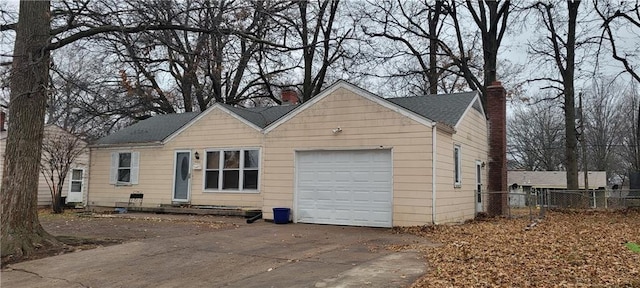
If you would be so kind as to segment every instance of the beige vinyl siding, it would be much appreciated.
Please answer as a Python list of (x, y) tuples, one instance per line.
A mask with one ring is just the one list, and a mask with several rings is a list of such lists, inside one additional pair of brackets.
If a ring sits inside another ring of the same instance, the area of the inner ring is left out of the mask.
[[(266, 134), (263, 173), (264, 203), (263, 210), (265, 219), (273, 219), (272, 207), (294, 207), (295, 163), (295, 151), (315, 150), (388, 149), (392, 150), (393, 182), (393, 226), (422, 225), (431, 221), (431, 128), (343, 88), (340, 88)], [(339, 126), (343, 131), (334, 135), (331, 131)]]
[[(116, 202), (127, 202), (130, 193), (138, 191), (144, 194), (143, 205), (153, 207), (163, 204), (171, 204), (173, 196), (173, 182), (175, 153), (178, 149), (191, 151), (192, 168), (200, 165), (200, 169), (192, 169), (191, 173), (190, 194), (190, 205), (217, 205), (262, 207), (262, 195), (257, 192), (203, 192), (204, 183), (203, 179), (206, 154), (205, 149), (221, 149), (254, 148), (261, 149), (262, 143), (262, 133), (218, 108), (207, 111), (201, 120), (195, 122), (165, 144), (152, 147), (104, 148), (92, 148), (92, 165), (96, 170), (92, 172), (90, 183), (91, 195), (91, 205), (113, 207)], [(139, 172), (139, 184), (128, 186), (117, 186), (109, 183), (110, 154), (119, 151), (135, 151), (140, 152)], [(195, 151), (199, 153), (200, 159), (196, 160), (194, 156)], [(261, 167), (259, 179), (263, 172)]]
[[(89, 156), (89, 149), (86, 149), (86, 152), (78, 156), (71, 166), (72, 169), (84, 169), (83, 180), (83, 203), (85, 202), (88, 189), (87, 184)], [(39, 175), (37, 203), (38, 206), (49, 206), (52, 202), (50, 189), (46, 181), (47, 181), (46, 177), (40, 171)], [(4, 164), (4, 156), (6, 148), (6, 140), (7, 132), (4, 130), (0, 136), (0, 180), (2, 176)], [(46, 133), (67, 134), (71, 137), (75, 137), (56, 125), (45, 125), (44, 130), (45, 128)], [(71, 174), (71, 170), (65, 179), (61, 193), (63, 197), (68, 195)]]
[[(476, 161), (486, 162), (488, 149), (487, 126), (483, 115), (475, 109), (470, 109), (458, 125), (456, 133), (448, 137), (442, 133), (438, 134), (438, 172), (438, 179), (436, 203), (437, 223), (455, 222), (473, 218), (475, 214), (476, 166)], [(454, 187), (454, 172), (453, 146), (458, 144), (461, 148), (461, 169), (462, 179), (460, 187)], [(482, 168), (482, 181), (486, 184), (486, 168)]]
[[(153, 203), (157, 203), (168, 198), (170, 204), (171, 198), (171, 193), (162, 193), (168, 190), (165, 186), (171, 183), (170, 175), (173, 165), (166, 167), (167, 155), (161, 151), (158, 151), (158, 147), (120, 147), (116, 148), (91, 148), (91, 170), (89, 184), (89, 188), (90, 192), (88, 200), (88, 204), (92, 206), (103, 206), (112, 207), (116, 205), (116, 202), (128, 202), (130, 193), (139, 192), (144, 193), (143, 204)], [(139, 152), (139, 185), (117, 185), (109, 184), (111, 156), (111, 152)], [(149, 173), (151, 170), (162, 174), (157, 174)], [(163, 194), (169, 194), (165, 197)]]
[[(210, 205), (241, 206), (262, 207), (262, 197), (259, 186), (258, 191), (226, 192), (219, 191), (213, 192), (204, 192), (204, 177), (206, 153), (205, 149), (236, 149), (249, 148), (262, 149), (263, 133), (249, 126), (221, 109), (213, 109), (206, 115), (167, 143), (164, 148), (171, 154), (171, 171), (169, 175), (173, 175), (173, 154), (175, 150), (192, 150), (192, 162), (201, 168), (192, 171), (191, 188), (191, 205)], [(197, 150), (201, 159), (196, 161), (193, 155)], [(173, 177), (169, 194), (173, 193)], [(259, 178), (261, 178), (264, 170), (261, 166)]]

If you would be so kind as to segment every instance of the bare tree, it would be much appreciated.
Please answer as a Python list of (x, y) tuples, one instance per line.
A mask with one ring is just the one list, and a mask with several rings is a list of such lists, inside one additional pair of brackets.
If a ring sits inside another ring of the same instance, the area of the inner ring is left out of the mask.
[(566, 5), (566, 20), (562, 19), (559, 11), (559, 3), (548, 3), (538, 2), (531, 7), (538, 12), (540, 21), (546, 31), (546, 41), (536, 45), (530, 45), (530, 50), (543, 59), (552, 63), (560, 77), (559, 78), (543, 77), (535, 80), (551, 82), (551, 87), (555, 88), (563, 99), (565, 131), (565, 164), (567, 176), (567, 190), (578, 190), (578, 181), (577, 134), (575, 124), (576, 119), (575, 98), (575, 89), (574, 84), (576, 68), (576, 54), (577, 42), (576, 31), (580, 1), (567, 0)]
[[(149, 108), (155, 109), (154, 113), (173, 113), (180, 111), (204, 110), (215, 102), (235, 104), (252, 97), (255, 91), (261, 89), (260, 75), (250, 68), (257, 65), (255, 61), (260, 49), (269, 49), (264, 40), (272, 27), (270, 16), (288, 6), (281, 1), (259, 1), (249, 2), (192, 0), (187, 1), (138, 1), (130, 2), (131, 9), (136, 9), (139, 18), (143, 21), (150, 19), (169, 25), (184, 27), (195, 26), (205, 29), (201, 31), (179, 30), (173, 29), (154, 31), (146, 31), (136, 34), (114, 32), (102, 37), (111, 44), (111, 51), (119, 56), (119, 62), (127, 63), (129, 67), (122, 72), (122, 82), (131, 94), (143, 101), (155, 101)], [(171, 85), (162, 82), (163, 77), (175, 83)]]
[(563, 163), (562, 159), (564, 143), (564, 128), (560, 109), (550, 102), (546, 101), (538, 101), (531, 104), (515, 106), (512, 110), (508, 124), (507, 130), (508, 152), (511, 161), (515, 163), (514, 168), (535, 171), (555, 171), (563, 169)]
[[(331, 73), (330, 69), (338, 64), (346, 65), (350, 57), (345, 48), (346, 42), (352, 40), (354, 31), (351, 24), (344, 22), (339, 23), (340, 10), (343, 6), (339, 0), (304, 0), (292, 2), (293, 6), (272, 15), (276, 25), (274, 37), (268, 45), (278, 48), (272, 52), (279, 53), (287, 53), (289, 59), (284, 60), (280, 59), (274, 61), (273, 66), (278, 67), (284, 65), (292, 68), (281, 68), (271, 69), (283, 73), (281, 82), (281, 86), (300, 86), (301, 101), (307, 101), (322, 91)], [(261, 53), (262, 57), (276, 59), (273, 54), (267, 55)], [(302, 75), (300, 77), (294, 76), (292, 72)], [(274, 73), (270, 73), (268, 77), (273, 77)], [(266, 86), (270, 85), (265, 81)], [(287, 63), (291, 61), (295, 63)]]
[(638, 134), (633, 132), (640, 130), (640, 114), (637, 108), (640, 104), (640, 95), (638, 92), (637, 82), (633, 82), (629, 89), (626, 92), (619, 108), (620, 115), (618, 116), (622, 119), (621, 136), (621, 145), (620, 154), (621, 158), (627, 160), (622, 163), (627, 170), (628, 171), (640, 171), (640, 138)]
[[(602, 29), (600, 48), (604, 50), (605, 42), (609, 44), (608, 50), (609, 50), (612, 58), (622, 64), (624, 71), (630, 75), (635, 82), (632, 90), (625, 102), (636, 110), (624, 109), (627, 119), (629, 119), (634, 123), (627, 123), (624, 140), (625, 155), (631, 160), (630, 170), (636, 173), (640, 173), (640, 135), (640, 102), (632, 95), (637, 95), (636, 84), (640, 82), (640, 73), (637, 69), (637, 64), (640, 60), (638, 56), (638, 43), (631, 43), (636, 40), (640, 29), (640, 3), (637, 1), (625, 2), (627, 1), (615, 2), (594, 0), (595, 9), (602, 21), (601, 25)], [(624, 34), (625, 32), (635, 36), (631, 38)]]
[(589, 169), (600, 171), (607, 171), (607, 175), (620, 175), (621, 170), (617, 169), (620, 163), (617, 158), (617, 149), (621, 143), (622, 130), (626, 117), (621, 117), (620, 112), (621, 104), (621, 98), (617, 96), (623, 93), (619, 81), (603, 79), (602, 80), (594, 79), (590, 89), (586, 92), (582, 92), (585, 102), (583, 109), (584, 119), (584, 140), (585, 149), (588, 153), (587, 159), (582, 159), (582, 161), (587, 160)]
[(72, 167), (83, 153), (87, 153), (86, 143), (78, 137), (67, 132), (54, 125), (45, 130), (42, 149), (41, 172), (45, 179), (51, 193), (52, 201), (52, 209), (54, 213), (63, 213), (62, 192), (65, 181)]
[[(476, 7), (470, 0), (466, 0), (466, 6), (472, 16), (476, 25), (479, 29), (482, 40), (483, 62), (483, 84), (478, 87), (482, 93), (482, 101), (486, 107), (486, 87), (490, 85), (497, 80), (498, 60), (498, 52), (505, 34), (508, 28), (509, 16), (512, 8), (509, 0), (501, 1), (479, 1)], [(477, 80), (467, 80), (475, 83), (480, 82)], [(461, 33), (457, 31), (458, 39)], [(460, 30), (459, 25), (456, 25), (458, 31)], [(468, 78), (474, 77), (471, 73)]]
[[(376, 71), (370, 75), (400, 83), (401, 90), (407, 90), (410, 95), (423, 95), (441, 92), (448, 93), (480, 89), (483, 67), (483, 54), (475, 52), (481, 49), (481, 34), (461, 16), (466, 10), (459, 11), (460, 5), (457, 1), (424, 1), (420, 2), (382, 1), (371, 1), (362, 10), (369, 22), (362, 25), (365, 34), (381, 41), (374, 42), (372, 57), (380, 62), (381, 72)], [(483, 96), (484, 90), (479, 90)], [(464, 23), (460, 24), (460, 18)]]
[[(397, 71), (377, 76), (393, 78), (403, 82), (408, 82), (415, 79), (411, 86), (415, 87), (412, 93), (418, 95), (437, 94), (440, 81), (447, 73), (453, 64), (450, 60), (446, 59), (442, 47), (447, 50), (451, 50), (445, 42), (445, 21), (449, 11), (449, 3), (439, 0), (432, 3), (427, 1), (421, 2), (404, 2), (389, 0), (387, 1), (370, 1), (361, 11), (369, 22), (362, 25), (362, 29), (365, 35), (376, 38), (393, 43), (392, 45), (387, 44), (377, 45), (374, 56), (397, 67)], [(387, 51), (380, 49), (385, 46), (389, 46)]]

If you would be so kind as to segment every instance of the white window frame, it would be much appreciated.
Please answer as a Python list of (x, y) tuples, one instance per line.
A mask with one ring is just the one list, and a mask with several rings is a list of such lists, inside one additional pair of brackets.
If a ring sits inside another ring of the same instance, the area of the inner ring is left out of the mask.
[(454, 178), (454, 187), (458, 188), (462, 186), (462, 164), (461, 157), (462, 155), (461, 150), (461, 146), (457, 144), (455, 146), (454, 144), (453, 154), (454, 170), (453, 168)]
[[(203, 172), (202, 181), (203, 192), (234, 193), (259, 193), (261, 180), (262, 162), (262, 154), (260, 148), (251, 147), (247, 148), (226, 148), (214, 149), (212, 148), (204, 150)], [(223, 189), (224, 181), (224, 170), (236, 170), (235, 168), (229, 169), (224, 169), (224, 164), (225, 160), (224, 155), (225, 152), (230, 152), (233, 151), (239, 151), (240, 157), (238, 171), (238, 188), (228, 189)], [(244, 177), (245, 171), (257, 171), (258, 174), (257, 189), (244, 189)], [(258, 151), (258, 168), (245, 168), (245, 151)], [(219, 162), (218, 169), (208, 169), (207, 165), (208, 161), (208, 152), (219, 152)], [(207, 188), (207, 171), (218, 171), (218, 188)]]
[[(73, 168), (71, 169), (69, 184), (69, 188), (68, 193), (83, 193), (84, 191), (84, 185), (85, 169), (81, 168)], [(73, 173), (76, 169), (77, 170), (81, 171), (81, 178), (78, 180), (73, 179)], [(80, 184), (80, 191), (72, 191), (74, 181), (75, 182), (79, 182)]]
[[(131, 151), (118, 151), (116, 152), (112, 152), (111, 155), (110, 179), (109, 183), (118, 186), (125, 186), (134, 185), (138, 184), (139, 162), (140, 157), (139, 152)], [(130, 167), (119, 167), (119, 158), (121, 154), (130, 154), (131, 156)], [(118, 175), (120, 169), (130, 169), (130, 177), (129, 181), (118, 181)]]

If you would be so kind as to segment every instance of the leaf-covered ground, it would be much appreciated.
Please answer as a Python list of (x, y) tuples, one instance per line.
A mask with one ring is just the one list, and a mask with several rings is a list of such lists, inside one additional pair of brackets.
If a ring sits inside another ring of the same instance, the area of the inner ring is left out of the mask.
[(531, 223), (528, 218), (516, 219), (490, 219), (452, 226), (433, 226), (402, 228), (403, 232), (415, 234), (440, 242), (441, 246), (424, 249), (429, 273), (414, 283), (413, 287), (640, 287), (640, 253), (633, 251), (634, 244), (640, 244), (640, 210), (621, 212), (590, 211), (584, 212), (550, 212), (544, 219), (529, 230), (524, 229)]

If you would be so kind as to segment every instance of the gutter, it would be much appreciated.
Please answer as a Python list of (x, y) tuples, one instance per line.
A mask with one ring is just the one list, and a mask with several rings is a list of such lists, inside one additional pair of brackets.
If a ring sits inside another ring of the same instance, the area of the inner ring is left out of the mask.
[(89, 148), (116, 148), (143, 147), (154, 147), (163, 146), (164, 143), (160, 141), (154, 141), (154, 142), (132, 143), (128, 143), (106, 144), (96, 144), (88, 145)]
[(437, 129), (436, 122), (433, 122), (432, 125), (432, 212), (432, 224), (437, 224), (436, 221), (436, 179), (437, 181), (436, 173), (437, 169), (436, 168), (437, 158), (436, 160), (437, 154), (437, 138), (436, 140), (437, 133)]

